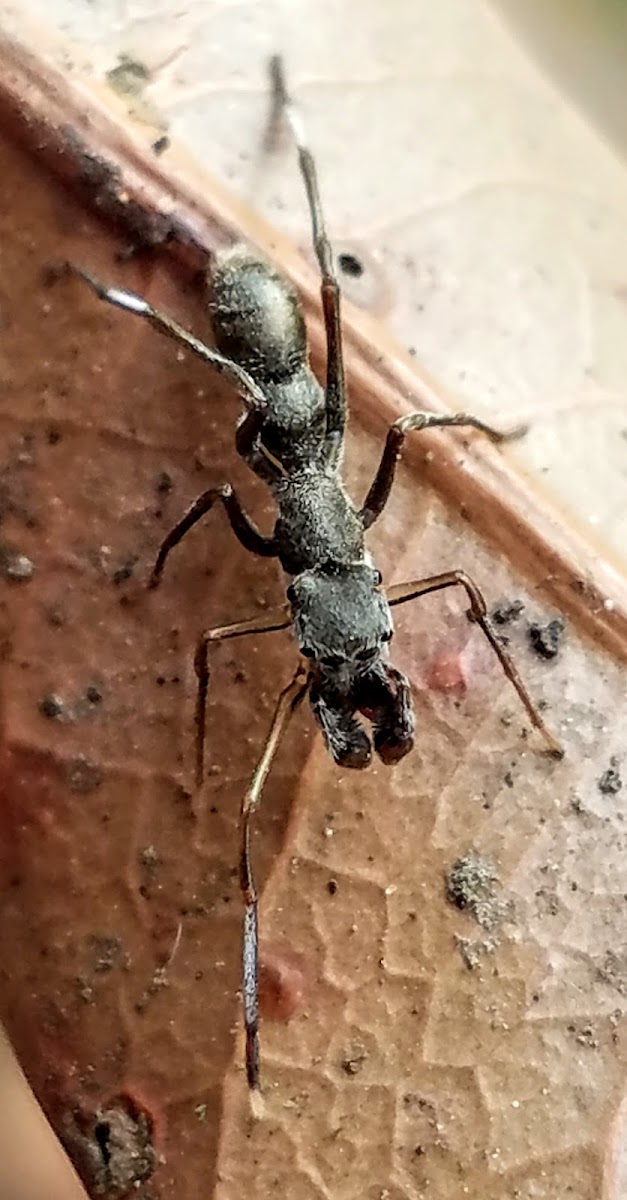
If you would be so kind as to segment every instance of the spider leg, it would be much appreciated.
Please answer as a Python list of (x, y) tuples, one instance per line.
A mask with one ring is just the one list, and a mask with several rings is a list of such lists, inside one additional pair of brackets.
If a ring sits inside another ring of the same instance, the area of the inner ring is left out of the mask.
[(314, 247), (322, 278), (321, 293), (327, 344), (326, 413), (325, 457), (329, 466), (338, 466), (340, 460), (346, 425), (346, 402), (340, 307), (340, 290), (335, 271), (332, 249), (328, 238), (320, 196), (315, 161), (308, 144), (302, 120), (287, 89), (282, 60), (276, 55), (270, 62), (270, 73), (277, 115), (283, 113), (288, 121), (297, 150), (300, 168), (306, 191), (310, 214)]
[(84, 281), (96, 294), (103, 301), (139, 316), (144, 319), (161, 333), (179, 343), (231, 381), (249, 408), (267, 412), (267, 402), (263, 392), (244, 368), (208, 346), (172, 319), (156, 309), (140, 296), (127, 289), (108, 286), (102, 283), (82, 268), (69, 263), (70, 270)]
[(210, 645), (226, 639), (281, 630), (290, 626), (293, 620), (285, 607), (260, 616), (203, 631), (198, 641), (194, 662), (198, 683), (196, 705), (196, 785), (199, 789), (204, 781), (204, 768), (207, 695), (210, 675), (208, 658)]
[(291, 682), (280, 694), (263, 750), (242, 803), (240, 821), (240, 884), (245, 907), (243, 928), (242, 969), (242, 989), (246, 1043), (246, 1068), (248, 1085), (252, 1089), (259, 1089), (259, 1054), (258, 1035), (259, 1013), (258, 990), (258, 901), (250, 858), (250, 834), (251, 820), (259, 805), (264, 784), (283, 735), (292, 716), (304, 698), (309, 688), (308, 670), (300, 664)]
[(454, 426), (473, 428), (483, 433), (497, 445), (518, 438), (526, 432), (526, 427), (521, 426), (506, 432), (500, 431), (472, 416), (464, 413), (452, 414), (442, 414), (419, 412), (414, 412), (398, 419), (390, 426), (379, 467), (360, 513), (364, 528), (368, 529), (381, 514), (388, 500), (394, 480), (396, 467), (407, 433), (428, 428), (438, 428)]
[(391, 607), (403, 604), (426, 594), (449, 587), (460, 586), (465, 590), (470, 602), (468, 617), (479, 626), (498, 659), (505, 674), (515, 689), (533, 725), (543, 737), (551, 757), (561, 759), (564, 754), (563, 748), (545, 724), (526, 688), (510, 655), (502, 644), (488, 616), (484, 598), (478, 587), (463, 570), (456, 570), (394, 586), (386, 592)]
[(195, 501), (179, 521), (168, 533), (161, 545), (151, 574), (149, 586), (154, 589), (160, 582), (165, 563), (171, 551), (204, 515), (208, 513), (217, 500), (223, 504), (233, 531), (240, 542), (249, 552), (266, 557), (275, 557), (278, 553), (278, 548), (274, 537), (267, 537), (261, 533), (244, 511), (236, 494), (229, 484), (220, 487), (208, 489)]

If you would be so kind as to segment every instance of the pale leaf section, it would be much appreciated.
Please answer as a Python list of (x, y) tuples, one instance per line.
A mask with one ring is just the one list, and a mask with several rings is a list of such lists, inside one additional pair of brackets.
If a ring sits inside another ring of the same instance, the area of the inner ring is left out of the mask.
[[(626, 287), (625, 282), (627, 173), (611, 149), (541, 74), (488, 7), (457, 0), (428, 3), (276, 2), (209, 5), (192, 0), (181, 9), (164, 0), (83, 5), (74, 0), (32, 1), (29, 7), (69, 38), (64, 67), (102, 77), (127, 58), (146, 67), (146, 84), (128, 99), (129, 108), (150, 127), (162, 128), (308, 248), (309, 238), (301, 185), (290, 153), (264, 164), (259, 152), (266, 108), (264, 62), (277, 49), (284, 55), (319, 158), (330, 228), (336, 245), (359, 255), (366, 271), (359, 281), (345, 280), (350, 298), (385, 317), (398, 339), (461, 405), (493, 420), (529, 419), (533, 431), (517, 452), (528, 471), (540, 475), (561, 506), (594, 529), (614, 554), (624, 555), (627, 514), (625, 478), (627, 411)], [(596, 74), (603, 72), (603, 43), (591, 42)], [(569, 13), (552, 9), (551, 39)], [(70, 44), (82, 47), (83, 62), (72, 56)]]

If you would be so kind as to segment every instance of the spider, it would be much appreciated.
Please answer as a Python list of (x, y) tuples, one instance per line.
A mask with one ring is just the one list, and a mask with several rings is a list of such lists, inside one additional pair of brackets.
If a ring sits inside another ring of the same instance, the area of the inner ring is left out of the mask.
[(365, 534), (385, 509), (406, 434), (426, 428), (460, 426), (476, 429), (498, 444), (522, 432), (502, 433), (471, 415), (415, 412), (397, 419), (389, 428), (379, 467), (363, 503), (356, 507), (347, 494), (341, 475), (347, 409), (340, 310), (340, 292), (320, 201), (316, 167), (301, 120), (287, 90), (281, 59), (270, 62), (274, 125), (286, 118), (294, 139), (308, 202), (314, 246), (321, 276), (321, 295), (327, 343), (326, 383), (323, 389), (311, 370), (304, 316), (296, 290), (271, 266), (242, 245), (217, 254), (211, 270), (210, 314), (217, 348), (213, 350), (133, 292), (101, 284), (85, 270), (73, 268), (102, 300), (140, 316), (230, 379), (243, 399), (244, 411), (234, 434), (237, 452), (272, 491), (278, 514), (272, 536), (262, 534), (245, 512), (229, 483), (209, 488), (193, 504), (161, 544), (151, 576), (151, 586), (158, 586), (168, 555), (192, 527), (217, 503), (222, 504), (237, 540), (254, 555), (278, 559), (287, 577), (286, 603), (280, 610), (204, 631), (194, 658), (198, 678), (196, 776), (199, 787), (203, 780), (209, 648), (218, 641), (292, 627), (300, 659), (291, 681), (279, 695), (271, 726), (241, 807), (240, 882), (244, 904), (242, 989), (246, 1046), (246, 1070), (249, 1087), (259, 1089), (258, 904), (250, 857), (251, 822), (279, 744), (292, 715), (307, 696), (330, 755), (341, 768), (367, 768), (374, 752), (387, 766), (397, 763), (413, 748), (414, 716), (409, 681), (389, 660), (393, 608), (434, 591), (461, 586), (469, 600), (468, 617), (480, 627), (553, 758), (564, 752), (545, 724), (492, 625), (479, 587), (460, 569), (386, 588), (365, 546)]

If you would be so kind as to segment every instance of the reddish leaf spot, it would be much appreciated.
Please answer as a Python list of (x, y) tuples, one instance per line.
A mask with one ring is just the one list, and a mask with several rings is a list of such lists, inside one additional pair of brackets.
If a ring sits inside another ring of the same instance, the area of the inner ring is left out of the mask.
[(459, 652), (449, 653), (444, 652), (435, 656), (427, 666), (426, 676), (428, 687), (432, 690), (447, 693), (453, 693), (457, 696), (463, 696), (467, 689), (467, 681), (462, 656)]
[(273, 951), (266, 948), (260, 961), (259, 980), (259, 997), (261, 1016), (268, 1021), (286, 1022), (305, 1011), (308, 988), (308, 978), (301, 958), (287, 951)]

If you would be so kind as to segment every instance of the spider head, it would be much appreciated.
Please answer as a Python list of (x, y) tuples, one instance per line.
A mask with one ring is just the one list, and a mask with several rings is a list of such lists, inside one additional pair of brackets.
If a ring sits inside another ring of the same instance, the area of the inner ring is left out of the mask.
[(392, 618), (387, 600), (381, 589), (381, 574), (367, 563), (358, 563), (334, 573), (309, 569), (295, 578), (286, 592), (292, 607), (294, 634), (302, 654), (311, 660), (313, 674), (319, 683), (345, 694), (356, 686), (360, 677), (372, 669), (384, 654), (393, 632)]

